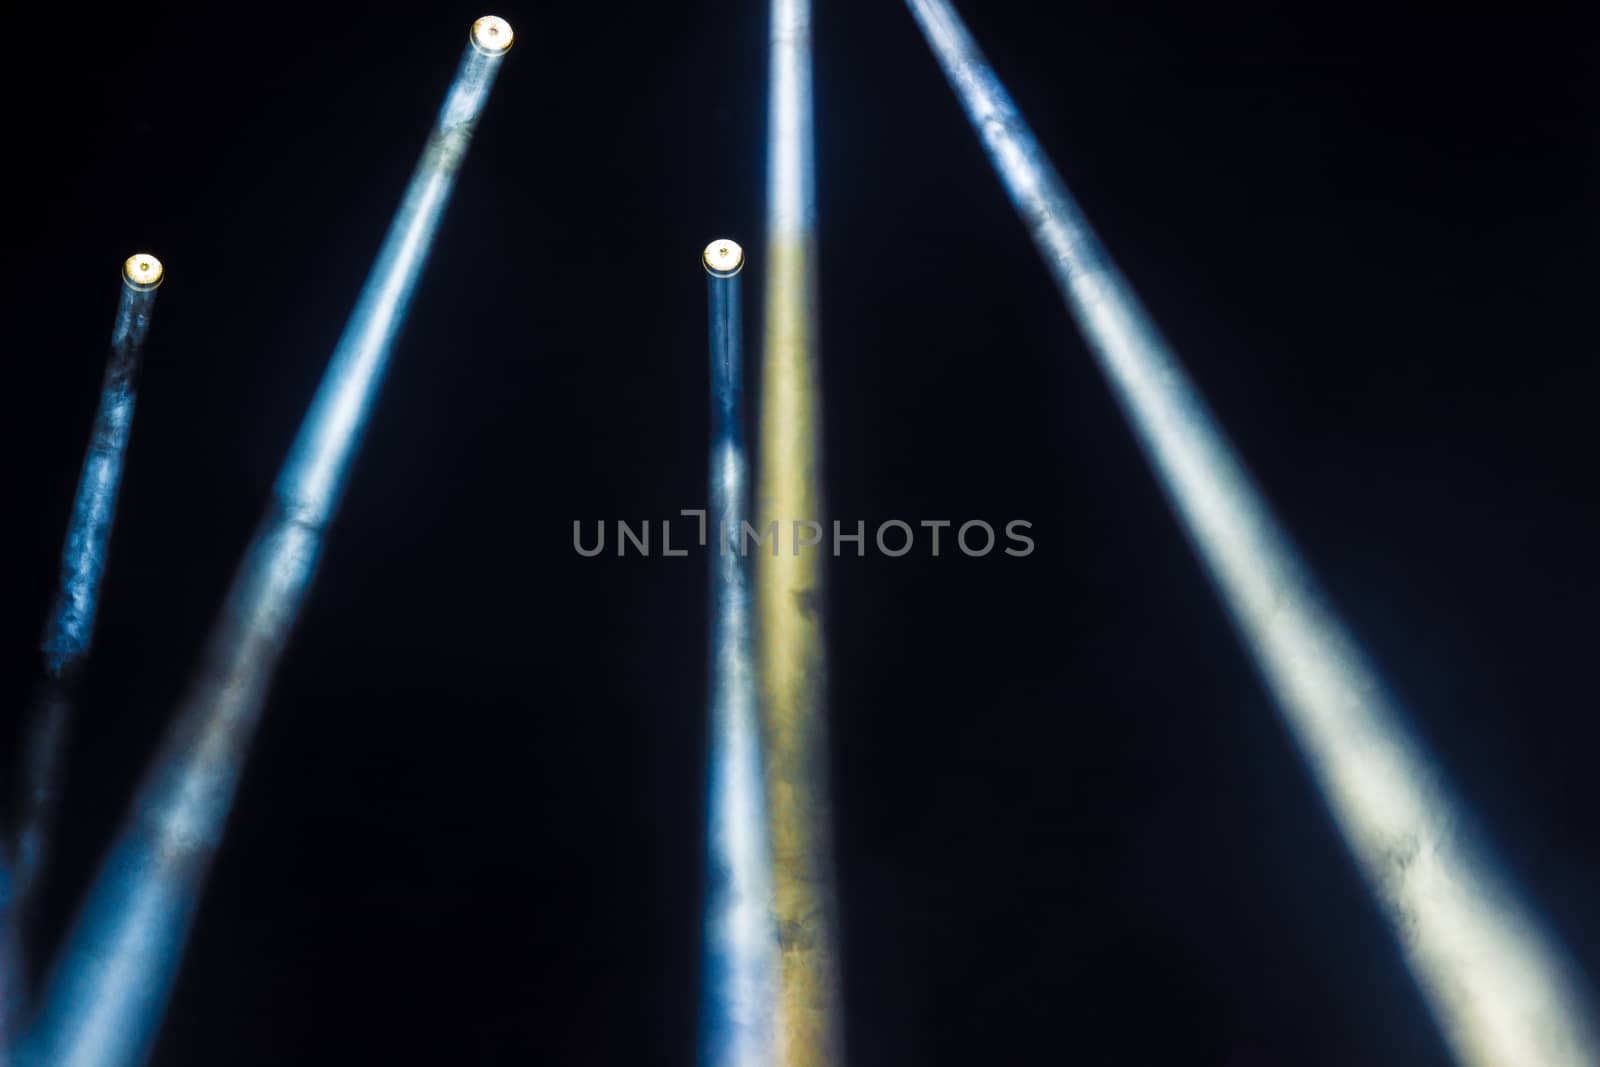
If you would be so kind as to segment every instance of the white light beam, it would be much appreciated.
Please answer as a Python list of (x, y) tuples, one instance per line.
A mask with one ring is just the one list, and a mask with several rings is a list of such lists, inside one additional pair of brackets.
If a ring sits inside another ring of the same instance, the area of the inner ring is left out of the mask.
[(1369, 664), (1338, 620), (1183, 370), (1114, 264), (962, 22), (945, 0), (907, 1), (1052, 273), (1314, 775), (1338, 826), (1388, 919), (1443, 1035), (1462, 1067), (1597, 1067), (1600, 1053), (1580, 977), (1485, 852), (1472, 845), (1464, 814)]
[(736, 242), (713, 240), (702, 257), (708, 276), (712, 413), (712, 455), (709, 474), (709, 528), (717, 531), (711, 598), (711, 660), (708, 765), (708, 858), (701, 1050), (703, 1067), (774, 1067), (778, 980), (778, 953), (754, 659), (754, 625), (748, 561), (737, 545), (749, 512), (748, 463), (744, 429), (741, 281), (744, 254)]

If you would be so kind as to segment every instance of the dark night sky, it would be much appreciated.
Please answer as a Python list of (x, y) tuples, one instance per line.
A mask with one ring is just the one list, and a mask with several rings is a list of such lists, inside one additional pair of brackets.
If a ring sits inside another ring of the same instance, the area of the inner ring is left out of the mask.
[[(501, 7), (519, 33), (461, 178), (250, 767), (154, 1060), (163, 1067), (361, 1062), (689, 1064), (694, 1043), (703, 797), (706, 559), (577, 559), (572, 520), (664, 518), (703, 503), (707, 428), (703, 243), (721, 233), (743, 240), (754, 356), (765, 171), (765, 5), (728, 3)], [(833, 518), (1032, 520), (1033, 558), (843, 559), (830, 573), (836, 827), (851, 1063), (870, 1065), (1080, 1062), (1255, 1067), (1444, 1066), (1444, 1051), (1270, 704), (911, 18), (894, 0), (818, 0), (816, 76), (827, 486)], [(1076, 5), (966, 0), (972, 29), (1340, 607), (1534, 899), (1591, 977), (1600, 977), (1600, 816), (1594, 469), (1596, 179), (1590, 26), (1554, 7), (1481, 17), (1443, 6)], [(118, 263), (138, 247), (166, 262), (46, 919), (47, 938), (63, 929), (172, 707), (432, 121), (476, 7), (257, 7), (196, 14), (126, 5), (79, 28), (56, 11), (14, 19), (8, 38), (12, 146), (0, 451), (10, 563), (0, 584), (0, 698), (23, 706), (114, 312)]]

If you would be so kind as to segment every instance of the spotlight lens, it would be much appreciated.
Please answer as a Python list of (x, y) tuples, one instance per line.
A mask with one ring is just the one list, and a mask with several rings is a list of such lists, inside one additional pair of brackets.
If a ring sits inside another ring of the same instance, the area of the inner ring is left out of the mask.
[(124, 264), (124, 275), (127, 283), (137, 289), (144, 290), (153, 289), (161, 283), (164, 268), (157, 258), (146, 253), (138, 253), (128, 258)]
[(510, 24), (502, 18), (495, 16), (487, 16), (477, 19), (472, 28), (471, 41), (479, 51), (489, 54), (500, 54), (505, 52), (511, 47), (514, 35)]
[(703, 262), (707, 271), (716, 277), (730, 277), (739, 273), (744, 263), (744, 256), (742, 248), (738, 243), (727, 239), (718, 239), (707, 246), (703, 254)]

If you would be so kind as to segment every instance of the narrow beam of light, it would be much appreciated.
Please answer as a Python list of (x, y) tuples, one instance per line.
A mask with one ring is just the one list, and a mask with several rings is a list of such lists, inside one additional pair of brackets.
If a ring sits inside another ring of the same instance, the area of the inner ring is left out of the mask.
[(1115, 266), (958, 16), (944, 0), (907, 1), (1028, 227), (1278, 706), (1372, 892), (1387, 915), (1410, 968), (1450, 1048), (1463, 1067), (1597, 1067), (1600, 1050), (1577, 973), (1473, 836), (1440, 771), (1405, 724), (1384, 685), (1330, 607), (1183, 370)]
[[(819, 553), (797, 546), (761, 556), (757, 565), (759, 689), (764, 711), (770, 837), (782, 960), (779, 1018), (779, 1062), (788, 1067), (829, 1067), (842, 1062), (842, 1027), (835, 922), (827, 749), (825, 646), (822, 627), (823, 575)], [(757, 512), (761, 528), (777, 521), (780, 531), (795, 529), (794, 522), (822, 521), (815, 255), (815, 196), (811, 53), (811, 6), (809, 0), (773, 0), (771, 7), (768, 184), (767, 276)]]
[(752, 609), (747, 557), (736, 548), (742, 525), (748, 517), (747, 459), (744, 430), (741, 278), (744, 254), (735, 241), (717, 240), (707, 247), (702, 260), (708, 273), (712, 415), (709, 517), (718, 536), (713, 565), (708, 773), (709, 823), (701, 1062), (707, 1067), (773, 1067), (775, 1052), (774, 1018), (778, 988), (778, 951), (766, 816), (754, 659)]
[(80, 477), (63, 553), (59, 583), (42, 642), (45, 681), (31, 722), (24, 759), (23, 820), (18, 834), (16, 882), (18, 893), (26, 893), (40, 864), (57, 803), (61, 752), (75, 685), (90, 648), (136, 404), (142, 356), (157, 292), (165, 274), (161, 262), (152, 255), (142, 253), (129, 257), (123, 265), (121, 293), (100, 400)]
[(99, 403), (79, 479), (64, 546), (59, 581), (42, 640), (43, 672), (24, 730), (19, 814), (0, 893), (0, 950), (7, 957), (0, 964), (0, 1046), (23, 1009), (23, 934), (34, 888), (44, 866), (58, 808), (64, 749), (81, 671), (90, 648), (136, 404), (142, 355), (164, 266), (154, 255), (138, 252), (123, 263), (119, 301)]
[(148, 1057), (214, 853), (220, 842), (239, 776), (273, 676), (303, 603), (365, 423), (469, 141), (511, 38), (509, 25), (492, 18), (479, 20), (420, 161), (275, 487), (273, 498), (241, 565), (188, 694), (62, 954), (33, 1029), (25, 1038), (20, 1062), (28, 1067), (135, 1067)]

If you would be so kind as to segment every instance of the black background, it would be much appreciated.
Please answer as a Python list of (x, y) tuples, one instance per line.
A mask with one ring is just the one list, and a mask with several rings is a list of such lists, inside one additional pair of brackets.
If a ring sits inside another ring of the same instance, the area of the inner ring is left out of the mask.
[[(767, 56), (761, 2), (500, 8), (518, 34), (461, 177), (250, 766), (155, 1055), (157, 1065), (428, 1062), (689, 1063), (694, 1049), (703, 813), (706, 559), (577, 559), (572, 520), (661, 518), (703, 504), (707, 429), (703, 244), (719, 234), (744, 241), (752, 358), (758, 336)], [(816, 82), (827, 498), (837, 519), (1030, 519), (1039, 549), (1030, 559), (842, 559), (830, 576), (837, 854), (851, 1063), (1445, 1064), (1423, 1006), (1259, 683), (911, 18), (891, 0), (818, 0)], [(969, 3), (972, 29), (1333, 596), (1552, 927), (1591, 976), (1600, 974), (1600, 813), (1594, 478), (1595, 186), (1590, 27), (1556, 8), (1474, 16), (1446, 6)], [(6, 336), (0, 422), (5, 532), (0, 697), (23, 706), (105, 352), (123, 256), (145, 248), (166, 261), (43, 935), (61, 932), (164, 725), (431, 124), (476, 8), (264, 5), (194, 12), (127, 5), (105, 17), (58, 9), (13, 18), (9, 34)]]

